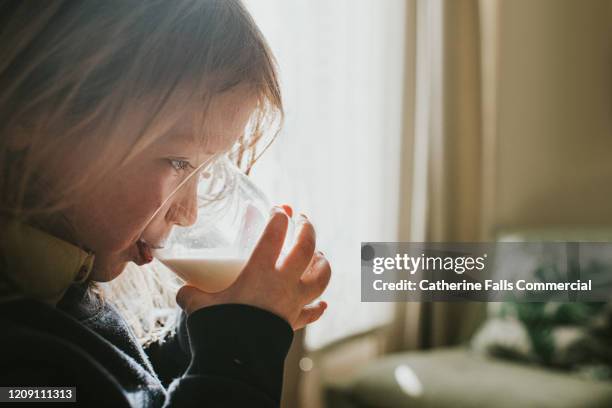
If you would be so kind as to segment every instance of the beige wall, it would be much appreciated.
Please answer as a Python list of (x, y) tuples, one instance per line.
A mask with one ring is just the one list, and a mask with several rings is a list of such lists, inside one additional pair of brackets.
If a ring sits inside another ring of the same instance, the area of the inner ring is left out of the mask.
[(497, 101), (498, 105), (496, 155), (493, 161), (494, 182), (495, 200), (492, 221), (497, 226), (612, 225), (612, 0), (501, 0), (500, 7)]

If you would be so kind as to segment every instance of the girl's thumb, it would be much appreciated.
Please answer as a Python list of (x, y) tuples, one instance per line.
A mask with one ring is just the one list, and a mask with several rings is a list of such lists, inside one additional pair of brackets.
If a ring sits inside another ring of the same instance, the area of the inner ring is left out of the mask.
[(179, 306), (188, 314), (195, 310), (193, 308), (200, 308), (206, 306), (208, 302), (207, 303), (208, 294), (192, 286), (186, 285), (181, 287), (178, 291), (176, 295), (176, 301)]

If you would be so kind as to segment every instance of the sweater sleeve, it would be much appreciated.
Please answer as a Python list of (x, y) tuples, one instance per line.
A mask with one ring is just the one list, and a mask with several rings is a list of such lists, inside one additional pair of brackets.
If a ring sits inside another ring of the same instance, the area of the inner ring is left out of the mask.
[(239, 304), (227, 304), (207, 307), (194, 312), (186, 319), (192, 358), (189, 366), (183, 376), (173, 381), (168, 390), (168, 396), (165, 407), (233, 407), (270, 408), (279, 406), (281, 393), (284, 361), (293, 338), (293, 330), (287, 322), (273, 313), (252, 306)]
[(10, 333), (0, 338), (0, 349), (7, 352), (0, 353), (0, 385), (16, 387), (50, 387), (71, 386), (75, 387), (76, 403), (67, 404), (76, 407), (105, 406), (121, 408), (127, 408), (132, 406), (121, 386), (108, 371), (77, 346), (62, 339), (39, 332), (21, 328), (14, 328), (9, 326)]

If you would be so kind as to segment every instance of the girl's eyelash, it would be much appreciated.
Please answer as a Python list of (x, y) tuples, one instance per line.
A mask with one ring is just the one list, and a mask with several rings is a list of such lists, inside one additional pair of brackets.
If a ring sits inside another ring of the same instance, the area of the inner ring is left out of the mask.
[(179, 171), (183, 171), (194, 168), (188, 161), (179, 159), (169, 159), (169, 161), (171, 165), (175, 170)]

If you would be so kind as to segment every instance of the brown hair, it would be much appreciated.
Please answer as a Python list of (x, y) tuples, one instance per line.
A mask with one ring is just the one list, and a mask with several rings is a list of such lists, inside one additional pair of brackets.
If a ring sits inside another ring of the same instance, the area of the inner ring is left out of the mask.
[[(257, 98), (257, 106), (246, 131), (230, 154), (246, 173), (276, 135), (275, 131), (260, 150), (263, 133), (272, 126), (279, 130), (284, 116), (274, 59), (261, 33), (239, 0), (50, 0), (44, 1), (0, 0), (0, 189), (0, 226), (3, 214), (23, 218), (56, 214), (71, 204), (76, 192), (85, 192), (102, 180), (107, 172), (125, 163), (156, 139), (177, 120), (183, 106), (202, 106), (202, 115), (194, 120), (194, 126), (202, 128), (207, 108), (214, 96), (238, 85), (247, 85)], [(161, 339), (174, 330), (177, 322), (174, 296), (179, 283), (171, 272), (154, 263), (145, 267), (129, 264), (125, 272), (111, 282), (90, 287), (114, 302), (143, 344)], [(64, 175), (63, 181), (44, 193), (44, 173), (65, 161), (68, 150), (78, 172)]]
[[(111, 169), (123, 164), (161, 135), (176, 119), (185, 104), (201, 103), (203, 120), (207, 105), (214, 96), (239, 84), (247, 84), (257, 97), (258, 105), (245, 134), (232, 152), (237, 164), (247, 172), (261, 153), (256, 150), (266, 129), (281, 123), (283, 114), (281, 98), (274, 59), (261, 33), (239, 0), (146, 0), (65, 1), (26, 2), (15, 0), (0, 2), (0, 169), (0, 212), (14, 215), (58, 210), (68, 205), (74, 192), (95, 185)], [(78, 163), (86, 157), (76, 174), (68, 174), (43, 198), (34, 192), (43, 172), (65, 161), (65, 151), (71, 151)], [(136, 108), (147, 114), (136, 117), (131, 114)]]

